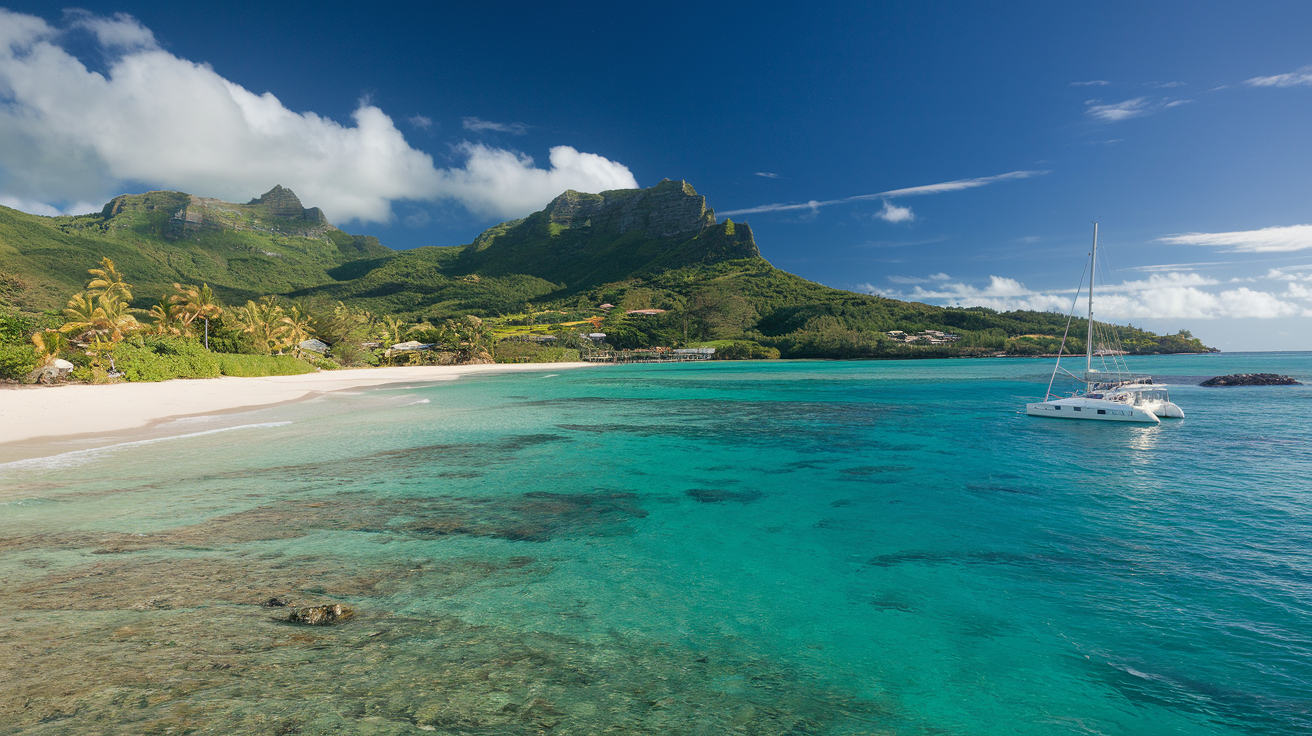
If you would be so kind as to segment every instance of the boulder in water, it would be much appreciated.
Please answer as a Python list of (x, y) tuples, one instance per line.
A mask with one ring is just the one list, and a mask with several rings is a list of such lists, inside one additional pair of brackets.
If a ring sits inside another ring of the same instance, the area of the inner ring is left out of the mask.
[(295, 608), (291, 611), (287, 619), (289, 623), (308, 625), (328, 625), (343, 622), (353, 617), (354, 613), (351, 608), (338, 604), (329, 604), (329, 605)]
[(1303, 385), (1298, 381), (1288, 376), (1266, 373), (1247, 373), (1214, 377), (1203, 382), (1199, 385), (1206, 387), (1231, 386), (1257, 386), (1280, 385)]

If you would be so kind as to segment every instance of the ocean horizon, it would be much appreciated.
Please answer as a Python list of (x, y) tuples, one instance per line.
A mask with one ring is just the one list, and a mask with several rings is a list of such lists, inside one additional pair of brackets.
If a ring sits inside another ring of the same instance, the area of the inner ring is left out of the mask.
[[(344, 391), (255, 411), (180, 419), (103, 446), (52, 442), (53, 455), (0, 464), (0, 640), (0, 733), (939, 734), (1298, 734), (1312, 729), (1312, 402), (1312, 386), (1201, 388), (1200, 379), (1229, 373), (1278, 372), (1312, 385), (1312, 352), (1128, 356), (1129, 368), (1157, 376), (1187, 416), (1151, 427), (1025, 417), (1024, 403), (1041, 400), (1053, 363), (1036, 359), (715, 362), (462, 377), (455, 381)], [(299, 606), (341, 603), (355, 614), (333, 626), (294, 626), (275, 602)]]

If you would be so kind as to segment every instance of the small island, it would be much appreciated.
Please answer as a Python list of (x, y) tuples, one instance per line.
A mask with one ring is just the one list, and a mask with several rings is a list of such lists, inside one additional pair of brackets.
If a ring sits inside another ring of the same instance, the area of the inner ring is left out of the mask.
[(1201, 386), (1209, 387), (1226, 386), (1260, 386), (1283, 385), (1303, 385), (1298, 381), (1288, 376), (1269, 373), (1247, 373), (1214, 377), (1202, 382)]

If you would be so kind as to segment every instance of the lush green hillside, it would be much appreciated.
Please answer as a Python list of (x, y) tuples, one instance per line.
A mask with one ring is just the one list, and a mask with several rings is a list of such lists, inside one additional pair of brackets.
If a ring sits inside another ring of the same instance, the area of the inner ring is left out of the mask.
[[(884, 357), (1055, 353), (1066, 317), (1048, 313), (943, 308), (832, 289), (774, 268), (762, 257), (747, 224), (719, 221), (690, 184), (665, 180), (653, 188), (588, 194), (566, 191), (540, 212), (490, 228), (468, 245), (392, 251), (373, 238), (349, 235), (331, 226), (319, 209), (305, 209), (290, 191), (279, 187), (243, 206), (171, 191), (119, 196), (93, 215), (44, 218), (0, 207), (0, 301), (31, 311), (62, 307), (68, 296), (82, 288), (86, 270), (107, 255), (133, 280), (136, 306), (145, 307), (175, 283), (210, 283), (222, 299), (233, 304), (271, 294), (318, 304), (341, 301), (354, 308), (436, 323), (468, 313), (539, 332), (573, 333), (561, 325), (591, 318), (621, 347), (707, 343), (733, 345), (744, 355), (780, 354), (786, 357)], [(1122, 327), (1119, 340), (1130, 352), (1181, 352), (1207, 349), (1186, 333), (1164, 336)], [(951, 333), (955, 340), (908, 344), (886, 335), (895, 329), (911, 334), (931, 330)], [(1078, 336), (1067, 343), (1069, 350), (1084, 351)], [(1077, 319), (1071, 334), (1084, 335), (1083, 323)], [(628, 311), (665, 310), (641, 316)]]
[(279, 187), (245, 206), (174, 192), (154, 192), (116, 197), (97, 214), (48, 218), (35, 216), (0, 206), (0, 300), (31, 311), (63, 307), (70, 294), (80, 290), (87, 270), (107, 256), (135, 278), (137, 305), (145, 305), (171, 290), (171, 283), (210, 283), (226, 301), (237, 302), (265, 294), (282, 293), (334, 281), (329, 271), (352, 261), (392, 253), (375, 238), (348, 235), (329, 224), (318, 209), (304, 209), (289, 190)]

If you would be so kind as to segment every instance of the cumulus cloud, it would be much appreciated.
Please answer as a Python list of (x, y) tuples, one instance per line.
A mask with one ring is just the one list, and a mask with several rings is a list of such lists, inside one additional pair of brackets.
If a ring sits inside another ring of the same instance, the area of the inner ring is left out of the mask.
[(726, 216), (784, 211), (807, 210), (817, 212), (820, 207), (860, 201), (885, 200), (892, 197), (925, 195), (956, 191), (985, 186), (999, 182), (1028, 178), (1049, 173), (1045, 171), (1014, 171), (999, 175), (966, 179), (892, 190), (871, 194), (857, 195), (839, 199), (824, 201), (811, 200), (805, 203), (783, 204), (771, 204), (719, 213)]
[(1262, 228), (1258, 230), (1211, 233), (1187, 233), (1157, 238), (1158, 242), (1173, 244), (1197, 245), (1228, 248), (1230, 252), (1248, 252), (1253, 253), (1298, 251), (1312, 248), (1312, 225), (1294, 225)]
[[(1094, 317), (1107, 320), (1161, 318), (1184, 319), (1251, 318), (1273, 318), (1297, 316), (1312, 316), (1312, 309), (1289, 300), (1301, 298), (1300, 284), (1289, 284), (1284, 295), (1242, 287), (1211, 292), (1203, 287), (1216, 286), (1217, 281), (1191, 273), (1152, 274), (1148, 279), (1099, 286)], [(913, 299), (960, 307), (981, 306), (1003, 311), (1024, 310), (1068, 312), (1075, 296), (1075, 291), (1033, 291), (1014, 279), (991, 275), (988, 285), (981, 287), (959, 282), (946, 283), (935, 289), (917, 288), (907, 296)]]
[(882, 209), (873, 216), (891, 223), (895, 223), (909, 222), (915, 220), (915, 215), (909, 207), (903, 207), (894, 205), (888, 201), (884, 201)]
[(158, 44), (153, 33), (130, 15), (123, 13), (117, 13), (111, 18), (96, 15), (84, 10), (76, 9), (64, 13), (70, 21), (70, 27), (88, 31), (94, 35), (101, 46), (108, 49), (120, 50), (158, 49)]
[(1312, 282), (1312, 273), (1305, 273), (1302, 271), (1312, 271), (1312, 266), (1296, 266), (1294, 267), (1287, 267), (1283, 269), (1271, 268), (1265, 276), (1266, 279), (1291, 282), (1298, 281), (1303, 281)]
[(503, 123), (488, 121), (475, 117), (466, 117), (461, 119), (464, 130), (476, 132), (489, 131), (505, 133), (515, 135), (525, 135), (528, 131), (528, 126), (522, 123)]
[(472, 211), (502, 217), (515, 217), (535, 211), (566, 189), (584, 189), (590, 191), (635, 188), (637, 184), (626, 167), (595, 154), (580, 152), (569, 146), (560, 146), (550, 149), (550, 169), (535, 168), (533, 158), (521, 153), (467, 142), (457, 148), (467, 158), (464, 168), (441, 170), (436, 190), (440, 195), (459, 201)]
[(1263, 77), (1257, 77), (1246, 80), (1244, 84), (1255, 87), (1284, 87), (1312, 85), (1312, 66), (1306, 66), (1289, 73)]
[(464, 164), (444, 169), (435, 166), (431, 155), (410, 146), (388, 115), (368, 102), (360, 102), (349, 126), (313, 113), (289, 111), (272, 93), (256, 94), (226, 79), (210, 68), (161, 51), (150, 31), (125, 14), (107, 18), (85, 13), (71, 13), (69, 27), (90, 32), (109, 63), (105, 74), (91, 71), (63, 45), (69, 33), (31, 15), (0, 11), (0, 194), (35, 211), (59, 203), (106, 200), (128, 181), (244, 202), (278, 182), (295, 190), (306, 203), (323, 208), (333, 220), (389, 221), (392, 201), (455, 199), (477, 213), (508, 217), (521, 216), (539, 208), (566, 188), (588, 191), (638, 186), (624, 165), (562, 145), (550, 150), (551, 169), (538, 169), (526, 154), (465, 143), (454, 148)]

